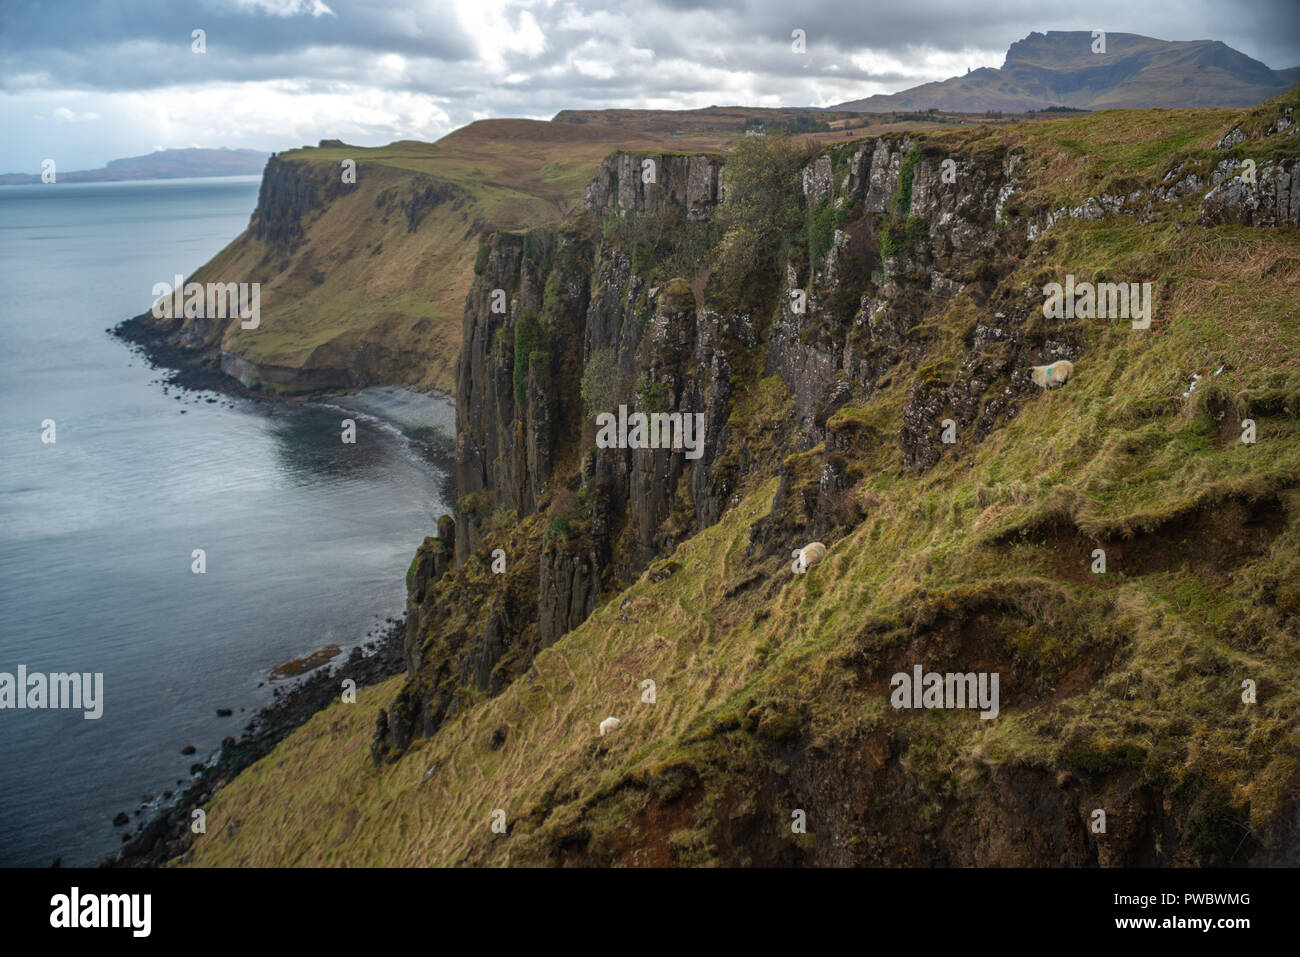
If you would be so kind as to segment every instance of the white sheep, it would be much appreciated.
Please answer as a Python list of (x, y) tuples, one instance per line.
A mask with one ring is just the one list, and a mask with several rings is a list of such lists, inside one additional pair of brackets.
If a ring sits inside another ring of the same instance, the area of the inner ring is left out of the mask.
[(818, 562), (825, 556), (827, 549), (822, 542), (813, 542), (795, 551), (792, 556), (796, 559), (792, 569), (797, 573), (805, 570)]
[(611, 732), (617, 729), (621, 726), (621, 722), (617, 717), (610, 716), (599, 723), (599, 731), (601, 736), (604, 736), (607, 732)]
[(1074, 369), (1073, 363), (1068, 360), (1061, 360), (1047, 365), (1030, 367), (1032, 381), (1043, 388), (1054, 388), (1067, 382), (1072, 376)]

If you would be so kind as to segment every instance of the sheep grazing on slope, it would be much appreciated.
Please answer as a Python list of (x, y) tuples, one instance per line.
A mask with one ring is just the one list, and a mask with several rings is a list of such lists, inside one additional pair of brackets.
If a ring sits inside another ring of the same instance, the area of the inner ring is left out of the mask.
[(617, 729), (621, 726), (621, 722), (617, 717), (610, 716), (603, 720), (599, 725), (599, 733), (602, 736)]
[(1073, 363), (1067, 360), (1060, 360), (1049, 365), (1031, 366), (1031, 377), (1034, 383), (1045, 389), (1057, 387), (1067, 382), (1072, 376), (1074, 369)]
[(812, 542), (797, 551), (796, 557), (805, 570), (818, 562), (825, 556), (827, 549), (823, 543), (819, 542)]

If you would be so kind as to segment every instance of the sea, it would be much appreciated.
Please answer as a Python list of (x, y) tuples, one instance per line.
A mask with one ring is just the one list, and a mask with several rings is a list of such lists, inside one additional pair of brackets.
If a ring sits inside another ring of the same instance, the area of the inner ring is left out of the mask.
[[(192, 763), (210, 760), (271, 699), (275, 666), (335, 644), (345, 654), (372, 639), (404, 609), (404, 574), (416, 548), (448, 508), (447, 481), (454, 438), (454, 409), (448, 397), (384, 387), (297, 405), (179, 389), (107, 329), (150, 308), (152, 286), (197, 269), (245, 229), (257, 200), (257, 176), (158, 181), (0, 186), (0, 672), (102, 674), (101, 716), (88, 719), (85, 709), (0, 709), (0, 866), (90, 865), (110, 856), (142, 821), (189, 782)], [(356, 421), (356, 443), (342, 442), (345, 417)], [(118, 813), (127, 813), (129, 825), (113, 826)]]

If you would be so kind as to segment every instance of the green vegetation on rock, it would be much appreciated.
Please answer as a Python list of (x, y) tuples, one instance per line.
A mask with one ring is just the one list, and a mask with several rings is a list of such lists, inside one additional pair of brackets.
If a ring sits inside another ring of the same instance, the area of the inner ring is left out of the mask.
[[(883, 297), (864, 323), (846, 322), (833, 304), (804, 316), (779, 347), (804, 362), (773, 376), (783, 270), (824, 257), (829, 205), (803, 210), (799, 174), (809, 158), (778, 137), (749, 137), (729, 165), (725, 236), (714, 248), (727, 278), (700, 291), (662, 261), (678, 224), (608, 224), (592, 262), (626, 266), (633, 244), (645, 244), (643, 269), (696, 308), (697, 328), (727, 365), (709, 385), (731, 403), (711, 474), (729, 481), (715, 519), (691, 525), (709, 503), (688, 474), (676, 485), (668, 524), (691, 530), (639, 564), (611, 547), (613, 571), (591, 614), (530, 658), (506, 658), (510, 678), (491, 694), (455, 682), (456, 711), (391, 764), (371, 761), (375, 714), (408, 685), (400, 678), (324, 711), (216, 796), (188, 861), (208, 865), (743, 865), (1226, 864), (1284, 862), (1300, 767), (1293, 717), (1300, 709), (1300, 331), (1300, 238), (1293, 227), (1201, 226), (1200, 190), (1145, 221), (1128, 212), (1092, 219), (1063, 217), (1031, 243), (1025, 222), (1120, 184), (1151, 191), (1177, 166), (1239, 155), (1214, 143), (1238, 122), (1261, 137), (1266, 126), (1237, 111), (1106, 112), (1013, 126), (955, 130), (916, 138), (990, 177), (1015, 162), (1019, 211), (1002, 230), (984, 209), (986, 249), (947, 267), (966, 280), (939, 296), (927, 274), (894, 276), (888, 295), (865, 277), (820, 296)], [(543, 573), (571, 581), (644, 514), (634, 500), (606, 532), (591, 521), (603, 502), (588, 431), (566, 451), (535, 513), (510, 530), (497, 525), (425, 605), (451, 619), (420, 648), (443, 667), (448, 636), (484, 631), (479, 603), (512, 586), (518, 616)], [(1065, 275), (1155, 283), (1155, 317), (1146, 331), (1121, 320), (1046, 324), (1041, 288)], [(917, 145), (885, 214), (849, 210), (841, 226), (887, 256), (949, 255), (942, 226), (911, 206), (916, 177), (926, 175)], [(1002, 678), (1001, 714), (989, 721), (968, 710), (894, 710), (890, 677), (916, 664), (940, 672), (996, 671)], [(596, 349), (570, 379), (588, 414), (623, 394), (614, 349)], [(632, 374), (642, 405), (658, 402), (678, 367), (642, 341)], [(1051, 348), (1069, 349), (1076, 373), (1063, 388), (1040, 392), (1024, 375)], [(644, 301), (599, 272), (597, 304), (636, 329)], [(515, 390), (543, 336), (543, 326), (526, 313), (514, 325)], [(488, 578), (480, 554), (504, 541), (524, 565), (505, 586)], [(789, 552), (815, 539), (830, 546), (821, 563), (794, 575)], [(485, 517), (501, 506), (485, 491), (459, 501), (458, 514)], [(1091, 838), (1083, 822), (1095, 806), (1109, 809), (1108, 841)], [(798, 377), (830, 355), (833, 372), (811, 389)], [(790, 808), (809, 808), (809, 835), (790, 833)], [(957, 443), (938, 445), (943, 419), (961, 420)], [(487, 814), (506, 810), (508, 834), (490, 833)], [(865, 383), (849, 377), (854, 362), (879, 363)], [(596, 731), (607, 714), (623, 722), (611, 736)], [(640, 697), (647, 677), (659, 688), (653, 705)], [(438, 668), (426, 665), (409, 680), (433, 682)], [(1258, 440), (1240, 440), (1249, 418)]]

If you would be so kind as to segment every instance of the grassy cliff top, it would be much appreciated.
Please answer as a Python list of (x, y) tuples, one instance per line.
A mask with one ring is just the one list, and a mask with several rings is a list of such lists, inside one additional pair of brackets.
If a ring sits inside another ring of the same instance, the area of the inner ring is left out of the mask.
[[(1295, 716), (1300, 710), (1300, 372), (1300, 238), (1292, 228), (1200, 227), (1194, 201), (1149, 225), (1128, 216), (1058, 223), (1001, 284), (1041, 304), (1041, 285), (1066, 273), (1157, 283), (1152, 327), (1138, 334), (1125, 321), (1089, 325), (1073, 379), (1061, 389), (1037, 394), (983, 442), (961, 440), (927, 473), (907, 468), (895, 436), (914, 380), (896, 373), (865, 401), (838, 410), (827, 425), (867, 476), (853, 491), (866, 516), (805, 575), (789, 574), (788, 559), (750, 559), (750, 529), (772, 511), (777, 482), (765, 476), (738, 489), (741, 501), (535, 659), (535, 672), (489, 700), (471, 694), (433, 738), (418, 740), (398, 763), (376, 770), (367, 751), (376, 708), (391, 699), (400, 679), (325, 710), (215, 797), (189, 862), (200, 865), (373, 864), (421, 865), (557, 863), (572, 849), (615, 864), (703, 864), (720, 860), (716, 839), (738, 820), (766, 822), (753, 847), (787, 841), (794, 856), (806, 852), (842, 800), (882, 829), (853, 835), (858, 859), (880, 863), (921, 860), (937, 838), (982, 833), (985, 796), (1009, 775), (1038, 788), (1076, 788), (1081, 807), (1122, 807), (1145, 788), (1190, 806), (1180, 862), (1269, 836), (1300, 782)], [(1024, 150), (1026, 192), (1052, 206), (1125, 182), (1152, 188), (1171, 167), (1201, 156), (1238, 121), (1251, 134), (1253, 112), (1113, 111), (1023, 127), (951, 132), (926, 143), (977, 150), (984, 137), (1004, 137)], [(894, 712), (888, 706), (888, 675), (912, 660), (929, 667), (998, 665), (1004, 674), (1002, 714), (989, 722), (968, 711)], [(942, 380), (980, 314), (965, 296), (927, 319), (926, 374)], [(748, 382), (730, 421), (755, 442), (790, 410), (786, 386), (771, 378)], [(792, 765), (827, 775), (804, 785), (822, 795), (803, 837), (789, 833)], [(793, 454), (785, 466), (815, 482), (825, 448)], [(611, 714), (624, 723), (612, 737), (598, 737), (597, 724)], [(1104, 574), (1088, 569), (1096, 547), (1109, 552)], [(509, 833), (491, 830), (495, 810), (505, 811)], [(1242, 702), (1245, 679), (1258, 687), (1258, 703)], [(1241, 442), (1243, 419), (1255, 423), (1256, 442)], [(653, 705), (640, 694), (647, 677), (658, 686)], [(1240, 151), (1276, 149), (1250, 138)], [(742, 839), (727, 860), (744, 859)]]
[[(703, 134), (684, 140), (619, 128), (522, 120), (482, 120), (431, 144), (407, 141), (371, 148), (332, 144), (281, 152), (277, 161), (297, 168), (297, 178), (324, 193), (340, 180), (343, 160), (356, 162), (356, 184), (304, 216), (300, 241), (284, 248), (244, 233), (197, 273), (198, 281), (242, 279), (262, 282), (262, 322), (258, 330), (228, 329), (223, 343), (226, 350), (260, 365), (309, 370), (315, 368), (350, 369), (375, 381), (455, 392), (454, 371), (464, 306), (479, 240), (493, 229), (524, 229), (564, 219), (580, 207), (583, 195), (604, 157), (617, 150), (719, 149), (727, 138)], [(410, 209), (428, 189), (450, 195)]]

